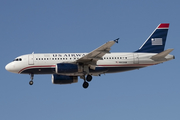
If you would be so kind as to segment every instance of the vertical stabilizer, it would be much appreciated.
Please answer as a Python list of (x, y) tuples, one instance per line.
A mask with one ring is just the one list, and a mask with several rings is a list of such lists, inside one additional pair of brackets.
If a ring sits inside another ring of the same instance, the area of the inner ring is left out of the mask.
[(169, 23), (162, 23), (158, 25), (158, 26), (148, 38), (138, 50), (134, 52), (140, 52), (155, 53), (159, 53), (163, 51), (164, 51), (165, 43), (166, 43), (166, 39), (169, 27)]

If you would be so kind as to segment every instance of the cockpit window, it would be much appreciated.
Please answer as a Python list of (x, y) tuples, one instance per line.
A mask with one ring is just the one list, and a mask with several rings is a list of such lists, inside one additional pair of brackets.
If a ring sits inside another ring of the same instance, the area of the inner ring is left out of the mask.
[(22, 59), (20, 58), (16, 58), (16, 59), (12, 61), (22, 61)]

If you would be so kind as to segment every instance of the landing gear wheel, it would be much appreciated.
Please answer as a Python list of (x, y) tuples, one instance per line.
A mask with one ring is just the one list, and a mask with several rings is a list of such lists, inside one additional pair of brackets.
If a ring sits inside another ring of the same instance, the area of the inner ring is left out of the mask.
[(33, 81), (31, 81), (30, 80), (29, 85), (33, 85)]
[(30, 80), (29, 85), (33, 85), (33, 82), (34, 74), (30, 74), (31, 82)]
[(84, 82), (83, 84), (83, 88), (88, 88), (89, 84), (88, 82)]
[(92, 79), (92, 76), (91, 75), (87, 75), (86, 79), (89, 83)]

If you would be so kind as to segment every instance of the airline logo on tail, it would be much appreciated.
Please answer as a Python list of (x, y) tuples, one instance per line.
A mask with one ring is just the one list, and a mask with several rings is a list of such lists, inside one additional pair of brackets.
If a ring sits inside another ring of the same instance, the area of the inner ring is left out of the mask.
[(152, 33), (144, 43), (139, 49), (140, 50), (134, 51), (137, 52), (152, 53), (159, 53), (163, 51), (164, 51), (165, 43), (166, 43), (166, 39), (169, 27), (169, 23), (162, 23), (158, 25), (158, 26)]

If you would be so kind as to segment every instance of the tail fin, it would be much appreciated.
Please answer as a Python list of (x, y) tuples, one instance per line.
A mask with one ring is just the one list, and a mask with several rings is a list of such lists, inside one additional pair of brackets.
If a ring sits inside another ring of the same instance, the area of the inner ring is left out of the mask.
[(159, 53), (163, 51), (164, 51), (165, 43), (166, 43), (166, 39), (169, 27), (169, 23), (162, 23), (158, 25), (158, 26), (148, 38), (138, 50), (134, 52), (140, 52), (155, 53)]

